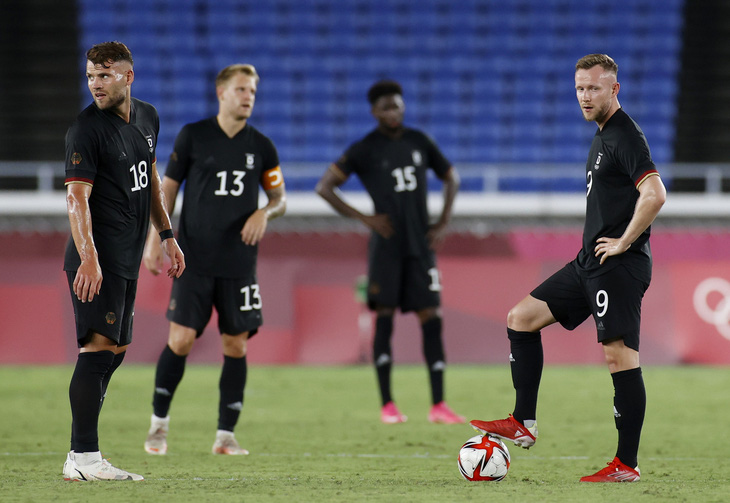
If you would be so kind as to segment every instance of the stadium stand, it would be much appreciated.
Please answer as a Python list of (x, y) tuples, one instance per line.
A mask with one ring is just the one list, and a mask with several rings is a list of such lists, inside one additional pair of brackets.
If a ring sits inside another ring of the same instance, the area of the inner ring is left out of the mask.
[(262, 77), (258, 106), (252, 122), (273, 138), (285, 163), (325, 163), (333, 160), (350, 143), (372, 127), (364, 95), (373, 80), (387, 76), (402, 81), (409, 110), (407, 121), (430, 132), (455, 163), (584, 163), (585, 146), (595, 130), (580, 123), (573, 92), (572, 67), (576, 59), (589, 52), (610, 52), (620, 64), (621, 102), (643, 127), (658, 163), (672, 162), (682, 22), (682, 0), (638, 0), (627, 2), (561, 0), (469, 1), (426, 0), (418, 2), (402, 0), (348, 1), (328, 0), (216, 1), (174, 0), (80, 0), (79, 20), (83, 33), (79, 40), (84, 49), (94, 41), (123, 39), (135, 53), (137, 74), (136, 95), (158, 105), (163, 126), (158, 149), (165, 158), (180, 127), (216, 110), (211, 78), (222, 66), (239, 61), (254, 63)]

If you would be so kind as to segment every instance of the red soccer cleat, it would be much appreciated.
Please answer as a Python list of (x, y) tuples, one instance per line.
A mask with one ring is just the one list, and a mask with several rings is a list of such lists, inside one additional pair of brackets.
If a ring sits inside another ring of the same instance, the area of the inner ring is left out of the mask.
[(620, 461), (618, 457), (615, 457), (606, 467), (592, 475), (586, 476), (580, 479), (581, 482), (600, 482), (604, 483), (609, 482), (636, 482), (640, 480), (640, 471), (638, 467), (634, 468), (631, 468)]
[(446, 402), (442, 401), (443, 402), (433, 405), (429, 413), (428, 418), (429, 422), (433, 423), (450, 424), (458, 424), (465, 423), (466, 419), (465, 417), (457, 414), (450, 409)]
[(469, 422), (472, 427), (483, 435), (492, 435), (512, 442), (516, 445), (528, 449), (535, 444), (536, 439), (538, 435), (537, 424), (530, 428), (528, 428), (518, 421), (510, 414), (508, 418), (500, 420), (488, 421), (473, 420)]

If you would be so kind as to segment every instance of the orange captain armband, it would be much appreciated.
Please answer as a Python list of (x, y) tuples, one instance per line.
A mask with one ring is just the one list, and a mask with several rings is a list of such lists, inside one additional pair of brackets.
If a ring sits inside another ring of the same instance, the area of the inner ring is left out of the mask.
[(283, 175), (281, 170), (278, 165), (277, 167), (270, 169), (263, 173), (261, 183), (265, 190), (270, 190), (282, 186), (284, 182)]

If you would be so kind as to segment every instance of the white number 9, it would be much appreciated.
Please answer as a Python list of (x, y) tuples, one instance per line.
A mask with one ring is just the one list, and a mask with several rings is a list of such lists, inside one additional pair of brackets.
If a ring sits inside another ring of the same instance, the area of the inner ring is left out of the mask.
[(609, 301), (607, 292), (604, 290), (599, 290), (596, 295), (596, 301), (597, 307), (602, 309), (596, 313), (598, 317), (602, 317), (607, 313)]

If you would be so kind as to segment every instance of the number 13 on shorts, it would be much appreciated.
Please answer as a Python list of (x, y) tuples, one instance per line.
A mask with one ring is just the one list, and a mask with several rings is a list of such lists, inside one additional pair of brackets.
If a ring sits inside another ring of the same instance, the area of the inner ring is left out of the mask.
[(239, 309), (242, 311), (260, 310), (262, 306), (262, 300), (259, 291), (259, 284), (253, 284), (248, 286), (243, 287), (240, 291), (242, 295), (243, 302)]

